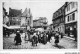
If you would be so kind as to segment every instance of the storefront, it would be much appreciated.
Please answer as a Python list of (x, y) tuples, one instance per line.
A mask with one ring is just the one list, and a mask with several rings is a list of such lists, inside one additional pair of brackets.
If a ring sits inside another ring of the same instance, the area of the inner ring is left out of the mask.
[(52, 27), (54, 27), (54, 31), (58, 31), (59, 30), (58, 26), (59, 28), (58, 24), (56, 24)]
[(77, 37), (77, 22), (75, 22), (71, 23), (65, 24), (65, 32), (67, 35), (68, 36), (73, 38)]
[(60, 23), (59, 27), (57, 28), (59, 28), (59, 32), (63, 33), (64, 35), (65, 33), (65, 28), (64, 23)]

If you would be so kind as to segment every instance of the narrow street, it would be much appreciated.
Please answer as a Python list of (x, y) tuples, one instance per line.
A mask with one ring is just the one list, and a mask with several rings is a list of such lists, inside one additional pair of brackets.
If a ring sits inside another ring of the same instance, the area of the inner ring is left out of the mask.
[(76, 49), (77, 47), (77, 42), (74, 41), (68, 38), (62, 38), (59, 43), (59, 46), (55, 46), (54, 42), (53, 44), (54, 41), (49, 43), (48, 41), (47, 44), (43, 45), (45, 44), (39, 43), (38, 42), (37, 46), (32, 46), (31, 42), (24, 41), (24, 38), (20, 38), (22, 39), (22, 41), (21, 45), (15, 45), (14, 38), (15, 34), (11, 34), (10, 37), (4, 37), (3, 40), (3, 49)]

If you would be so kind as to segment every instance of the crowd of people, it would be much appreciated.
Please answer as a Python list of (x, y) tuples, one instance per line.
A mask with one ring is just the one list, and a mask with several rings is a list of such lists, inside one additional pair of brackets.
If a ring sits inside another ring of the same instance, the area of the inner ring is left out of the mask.
[[(60, 37), (61, 38), (63, 38), (63, 34), (57, 31), (50, 31), (52, 30), (41, 32), (42, 31), (29, 30), (25, 32), (24, 42), (25, 41), (33, 43), (32, 44), (32, 46), (37, 46), (37, 42), (38, 43), (46, 44), (48, 42), (52, 42), (50, 41), (54, 39), (54, 42), (56, 46), (58, 45)], [(14, 37), (14, 41), (16, 41), (15, 45), (16, 43), (16, 45), (21, 44), (22, 40), (21, 42), (20, 32), (18, 31), (16, 34), (15, 39)]]

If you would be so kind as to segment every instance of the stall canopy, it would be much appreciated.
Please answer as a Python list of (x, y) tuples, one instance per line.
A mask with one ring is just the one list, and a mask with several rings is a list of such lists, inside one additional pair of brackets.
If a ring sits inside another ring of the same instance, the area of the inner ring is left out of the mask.
[(8, 28), (8, 26), (4, 24), (3, 23), (3, 27)]
[(43, 32), (45, 30), (42, 28), (38, 28), (36, 29), (35, 30), (35, 31), (39, 31)]
[(10, 26), (4, 25), (2, 26), (8, 29), (19, 29), (21, 27), (19, 26)]
[(11, 26), (7, 28), (11, 29), (19, 29), (21, 27), (19, 26)]

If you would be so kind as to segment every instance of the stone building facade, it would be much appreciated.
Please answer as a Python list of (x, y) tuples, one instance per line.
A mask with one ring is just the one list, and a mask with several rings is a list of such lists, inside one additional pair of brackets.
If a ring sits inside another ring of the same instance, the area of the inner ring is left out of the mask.
[(74, 35), (74, 32), (77, 33), (77, 25), (78, 13), (78, 3), (76, 2), (67, 2), (67, 5), (65, 11), (65, 28), (66, 32), (65, 30), (66, 34), (68, 34), (69, 37), (73, 37), (78, 36), (76, 35), (78, 34)]
[(21, 10), (9, 8), (9, 17), (10, 23), (8, 24), (13, 25), (19, 25), (20, 27), (20, 17), (22, 13), (22, 8)]
[(53, 17), (52, 22), (53, 20), (53, 27), (55, 31), (59, 31), (60, 32), (65, 33), (65, 9), (66, 3), (61, 7), (54, 13), (53, 12)]
[(28, 10), (27, 7), (24, 12), (22, 14), (20, 20), (21, 18), (21, 27), (26, 27), (26, 29), (31, 29), (29, 28), (33, 27), (33, 23), (32, 14), (29, 8)]
[(36, 28), (42, 28), (46, 29), (48, 25), (47, 22), (48, 24), (47, 18), (45, 17), (39, 17), (39, 19), (33, 20), (33, 27)]

